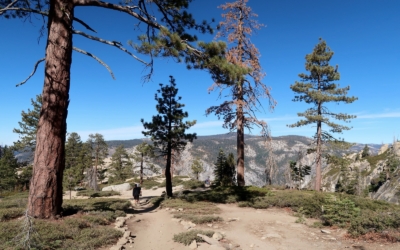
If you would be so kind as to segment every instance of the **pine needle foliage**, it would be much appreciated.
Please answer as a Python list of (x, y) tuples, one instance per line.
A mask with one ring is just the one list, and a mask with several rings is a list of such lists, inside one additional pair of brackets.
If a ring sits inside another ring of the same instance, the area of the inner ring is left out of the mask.
[(31, 104), (34, 109), (28, 109), (27, 112), (23, 111), (21, 113), (21, 120), (18, 124), (20, 128), (13, 128), (13, 132), (18, 134), (20, 139), (16, 142), (14, 144), (15, 149), (20, 150), (27, 150), (29, 149), (34, 151), (36, 144), (36, 137), (37, 127), (39, 120), (40, 112), (42, 105), (42, 95), (37, 95), (35, 99), (31, 99)]
[(215, 161), (214, 174), (215, 178), (213, 184), (216, 186), (230, 186), (235, 185), (235, 160), (233, 155), (231, 152), (227, 157), (222, 149), (220, 149), (216, 162)]
[[(340, 75), (338, 71), (338, 66), (334, 67), (329, 64), (334, 52), (329, 48), (324, 40), (320, 38), (319, 42), (314, 48), (312, 53), (306, 55), (306, 59), (305, 68), (308, 73), (304, 73), (298, 74), (302, 81), (297, 81), (289, 87), (296, 93), (293, 101), (298, 102), (304, 102), (313, 106), (304, 112), (298, 113), (298, 116), (304, 118), (297, 122), (288, 126), (293, 128), (316, 124), (317, 130), (314, 139), (316, 147), (311, 150), (316, 152), (316, 178), (315, 189), (321, 191), (321, 173), (322, 151), (323, 145), (333, 141), (336, 142), (340, 141), (333, 137), (332, 133), (341, 133), (352, 128), (332, 121), (332, 119), (342, 122), (348, 122), (357, 116), (341, 113), (335, 113), (329, 110), (327, 106), (328, 103), (344, 103), (348, 104), (353, 102), (359, 98), (355, 97), (348, 97), (347, 94), (350, 89), (349, 86), (341, 88), (335, 82), (340, 79)], [(322, 125), (329, 127), (328, 131), (322, 129)]]
[(169, 197), (173, 196), (172, 191), (171, 162), (173, 157), (184, 149), (187, 143), (192, 141), (197, 138), (195, 133), (191, 134), (184, 131), (195, 125), (196, 121), (184, 121), (182, 120), (188, 117), (188, 112), (183, 111), (184, 104), (180, 103), (181, 97), (177, 97), (178, 89), (176, 86), (175, 79), (170, 75), (170, 85), (166, 85), (160, 84), (160, 88), (155, 95), (155, 99), (157, 102), (156, 109), (158, 114), (152, 117), (152, 122), (145, 122), (143, 118), (141, 121), (145, 129), (142, 133), (146, 136), (150, 136), (158, 156), (166, 157), (166, 167), (165, 171), (166, 181), (166, 192)]
[(132, 175), (132, 165), (131, 158), (126, 149), (121, 145), (116, 148), (116, 149), (114, 153), (111, 158), (111, 168), (110, 172), (112, 175), (112, 177), (110, 177), (110, 182), (115, 182), (127, 179), (128, 178)]

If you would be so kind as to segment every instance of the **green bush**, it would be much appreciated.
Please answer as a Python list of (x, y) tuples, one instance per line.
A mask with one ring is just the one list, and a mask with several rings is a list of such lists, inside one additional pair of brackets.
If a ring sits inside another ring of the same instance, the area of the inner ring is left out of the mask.
[(4, 209), (0, 209), (0, 222), (6, 221), (9, 220), (20, 217), (21, 216), (25, 213), (26, 209), (27, 208), (23, 208), (13, 207), (12, 208)]
[(78, 191), (76, 195), (79, 196), (87, 196), (92, 198), (101, 197), (107, 197), (111, 196), (120, 195), (120, 193), (116, 191), (101, 191), (85, 190), (81, 190), (83, 191)]
[(186, 181), (182, 183), (184, 188), (187, 189), (193, 189), (200, 188), (204, 188), (205, 186), (204, 182), (196, 180), (191, 179), (191, 180)]
[(351, 235), (356, 236), (363, 235), (369, 232), (375, 232), (379, 233), (385, 230), (392, 229), (399, 231), (400, 227), (400, 211), (395, 211), (391, 212), (387, 211), (376, 211), (366, 210), (361, 212), (360, 216), (359, 216), (351, 221), (348, 231)]
[(190, 231), (177, 234), (175, 234), (173, 239), (176, 243), (177, 242), (181, 243), (185, 245), (190, 245), (193, 240), (196, 240), (196, 242), (203, 242), (205, 241), (201, 238), (197, 236), (197, 234), (201, 234), (211, 237), (215, 233), (212, 231), (194, 230), (190, 230)]
[(323, 214), (322, 218), (325, 224), (330, 226), (333, 225), (338, 225), (342, 227), (346, 226), (351, 221), (358, 217), (360, 213), (360, 209), (356, 207), (354, 202), (346, 198), (344, 199), (340, 199), (333, 195), (330, 195), (325, 198), (325, 205), (323, 205), (324, 211), (323, 209), (324, 214)]

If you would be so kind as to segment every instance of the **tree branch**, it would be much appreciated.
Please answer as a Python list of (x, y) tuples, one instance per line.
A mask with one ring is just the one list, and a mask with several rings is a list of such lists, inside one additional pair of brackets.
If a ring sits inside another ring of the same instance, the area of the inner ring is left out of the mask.
[(148, 19), (143, 16), (142, 16), (137, 13), (131, 10), (136, 8), (137, 7), (129, 6), (124, 6), (118, 5), (111, 3), (95, 0), (75, 0), (73, 1), (75, 6), (90, 6), (99, 7), (120, 11), (126, 13), (147, 24), (155, 28), (160, 29), (163, 27), (159, 24)]
[(94, 55), (86, 51), (80, 49), (76, 47), (73, 47), (73, 51), (74, 50), (78, 52), (93, 58), (94, 59), (104, 66), (109, 72), (114, 80), (115, 80), (115, 79), (114, 75), (112, 71), (107, 64), (106, 64), (100, 59)]
[[(33, 13), (38, 14), (44, 16), (48, 16), (48, 12), (46, 11), (38, 10), (29, 8), (15, 7), (11, 7), (19, 0), (15, 0), (15, 1), (9, 4), (9, 5), (2, 9), (0, 9), (0, 15), (1, 15), (7, 11), (21, 11)], [(78, 18), (74, 17), (73, 20), (81, 24), (87, 29), (96, 33), (98, 33), (93, 29), (87, 24), (85, 22)]]
[(39, 60), (35, 63), (33, 72), (23, 81), (17, 84), (16, 87), (18, 87), (26, 83), (35, 73), (39, 64), (44, 61), (45, 61), (45, 58), (43, 58)]
[(10, 8), (15, 4), (19, 1), (18, 0), (14, 0), (14, 1), (7, 5), (5, 8), (1, 9), (0, 10), (0, 15), (4, 12), (8, 10)]
[(81, 35), (92, 40), (93, 40), (104, 43), (105, 44), (113, 46), (119, 49), (128, 54), (140, 62), (148, 66), (148, 63), (145, 62), (136, 56), (134, 55), (125, 48), (124, 48), (120, 42), (115, 41), (111, 41), (105, 40), (101, 38), (89, 35), (81, 31), (75, 30), (71, 31), (75, 34)]
[(87, 24), (81, 20), (75, 17), (74, 18), (73, 20), (76, 21), (82, 25), (87, 29), (96, 33), (98, 32), (93, 29)]
[(27, 8), (13, 7), (9, 7), (7, 6), (6, 8), (0, 9), (0, 14), (1, 16), (4, 12), (9, 11), (22, 11), (29, 12), (42, 15), (47, 16), (48, 16), (48, 12), (38, 10)]

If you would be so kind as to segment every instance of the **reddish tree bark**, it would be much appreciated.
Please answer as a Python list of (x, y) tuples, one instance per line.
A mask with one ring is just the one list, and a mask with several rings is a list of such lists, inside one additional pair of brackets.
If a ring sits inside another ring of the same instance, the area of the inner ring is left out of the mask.
[(70, 76), (70, 69), (72, 57), (72, 37), (71, 28), (74, 15), (74, 8), (72, 0), (51, 0), (48, 19), (48, 34), (46, 50), (46, 57), (44, 87), (42, 95), (43, 101), (38, 127), (37, 138), (33, 169), (33, 175), (31, 180), (28, 204), (28, 215), (38, 218), (54, 218), (61, 213), (62, 197), (62, 186), (63, 172), (65, 164), (65, 140), (67, 111), (69, 100)]

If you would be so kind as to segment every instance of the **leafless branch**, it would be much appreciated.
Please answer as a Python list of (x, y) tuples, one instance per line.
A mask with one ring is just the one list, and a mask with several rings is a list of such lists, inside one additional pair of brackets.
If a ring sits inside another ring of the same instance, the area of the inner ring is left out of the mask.
[(14, 1), (7, 5), (5, 8), (1, 9), (0, 10), (0, 15), (4, 12), (8, 10), (10, 8), (15, 4), (19, 1), (18, 0), (14, 0)]
[(34, 13), (46, 16), (48, 16), (48, 12), (32, 9), (28, 8), (14, 7), (10, 6), (12, 7), (6, 7), (0, 10), (0, 14), (1, 16), (4, 12), (9, 11), (21, 11)]
[(20, 233), (15, 237), (13, 241), (15, 241), (17, 247), (21, 247), (24, 249), (32, 249), (34, 248), (33, 237), (34, 235), (38, 235), (33, 225), (33, 218), (29, 215), (27, 210), (26, 209), (22, 223)]
[(114, 75), (112, 71), (107, 64), (106, 64), (100, 59), (94, 55), (88, 52), (83, 50), (76, 47), (73, 47), (73, 51), (74, 50), (78, 52), (93, 58), (94, 59), (104, 66), (109, 72), (114, 80), (115, 80), (115, 79)]
[(34, 69), (30, 75), (23, 81), (17, 84), (16, 87), (18, 87), (26, 83), (35, 73), (39, 64), (44, 61), (45, 61), (45, 58), (43, 58), (39, 60), (35, 63), (34, 68)]
[(147, 66), (148, 64), (136, 56), (134, 55), (125, 48), (124, 48), (120, 42), (115, 41), (111, 41), (105, 40), (101, 38), (89, 35), (81, 31), (75, 30), (73, 30), (73, 33), (76, 34), (81, 35), (92, 40), (94, 40), (109, 45), (116, 47), (124, 52), (128, 54), (140, 62), (146, 65)]
[(87, 24), (81, 20), (75, 17), (74, 18), (73, 20), (76, 21), (81, 24), (87, 29), (96, 33), (98, 32), (93, 29)]
[[(38, 14), (44, 16), (48, 16), (48, 12), (46, 11), (38, 10), (29, 8), (15, 7), (11, 7), (19, 0), (15, 0), (15, 1), (9, 4), (9, 5), (2, 9), (0, 9), (0, 15), (7, 11), (21, 11), (33, 13)], [(85, 22), (78, 18), (74, 17), (73, 20), (76, 21), (81, 24), (87, 29), (96, 33), (98, 33), (93, 29), (87, 24)]]

